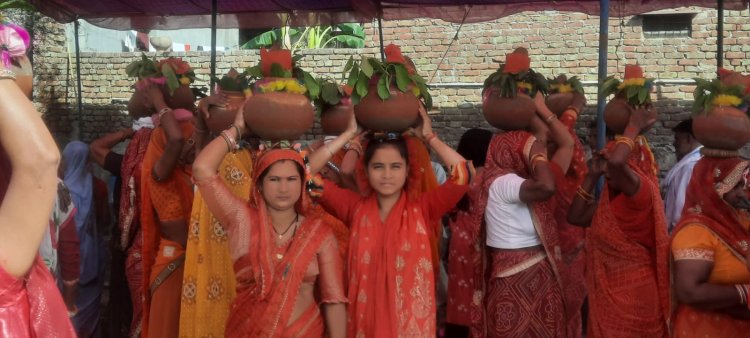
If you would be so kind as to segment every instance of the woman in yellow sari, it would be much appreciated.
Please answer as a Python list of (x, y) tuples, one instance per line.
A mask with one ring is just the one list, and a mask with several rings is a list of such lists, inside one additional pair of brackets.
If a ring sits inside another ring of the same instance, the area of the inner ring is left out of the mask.
[[(236, 282), (225, 229), (209, 210), (200, 192), (196, 192), (193, 204), (187, 244), (180, 316), (180, 337), (220, 337), (224, 335), (226, 322), (229, 315), (230, 306), (236, 295)], [(248, 149), (243, 149), (235, 153), (228, 153), (224, 158), (219, 168), (219, 177), (235, 196), (248, 202), (252, 186), (252, 152)]]

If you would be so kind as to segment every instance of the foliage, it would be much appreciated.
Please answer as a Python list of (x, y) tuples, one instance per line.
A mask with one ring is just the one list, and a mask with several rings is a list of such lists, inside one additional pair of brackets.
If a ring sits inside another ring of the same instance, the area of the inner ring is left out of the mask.
[(214, 82), (224, 91), (235, 91), (239, 92), (244, 91), (249, 88), (249, 85), (251, 80), (245, 72), (239, 73), (236, 69), (232, 68), (220, 79), (218, 78), (214, 78)]
[(741, 109), (747, 106), (750, 101), (750, 95), (742, 85), (726, 85), (718, 78), (711, 81), (698, 78), (693, 78), (696, 82), (696, 88), (693, 94), (694, 98), (693, 110), (695, 114), (707, 113), (715, 106), (723, 105), (736, 107)]
[(483, 89), (483, 94), (489, 90), (498, 90), (500, 95), (507, 98), (515, 98), (519, 93), (528, 95), (533, 98), (538, 93), (547, 94), (548, 90), (548, 84), (546, 78), (542, 75), (530, 69), (521, 71), (515, 74), (504, 72), (505, 64), (501, 63), (499, 69), (488, 77), (484, 82)]
[(158, 61), (149, 59), (143, 52), (141, 59), (133, 62), (126, 67), (126, 75), (137, 78), (141, 80), (152, 78), (163, 78), (171, 94), (182, 85), (189, 85), (195, 81), (195, 74), (189, 64), (180, 58), (171, 57)]
[[(0, 10), (18, 9), (28, 11), (36, 11), (35, 7), (27, 2), (26, 0), (2, 0), (0, 3)], [(0, 21), (2, 21), (2, 16), (0, 13)]]
[(325, 26), (299, 27), (295, 28), (291, 27), (287, 27), (277, 28), (260, 34), (241, 46), (242, 49), (252, 49), (267, 48), (277, 44), (285, 47), (291, 49), (293, 53), (302, 48), (307, 49), (318, 49), (335, 47), (336, 45), (348, 48), (363, 48), (365, 36), (364, 29), (360, 24), (352, 23), (345, 23), (332, 26)]
[(601, 91), (602, 95), (607, 96), (614, 94), (617, 96), (623, 96), (628, 102), (630, 104), (635, 106), (649, 104), (651, 103), (650, 93), (654, 84), (654, 79), (650, 78), (634, 78), (621, 81), (613, 76), (608, 76), (603, 82), (601, 86)]
[(378, 96), (383, 100), (390, 98), (390, 89), (394, 87), (403, 92), (410, 92), (422, 100), (427, 108), (432, 108), (432, 98), (427, 87), (425, 79), (416, 73), (413, 66), (397, 62), (382, 62), (377, 59), (363, 56), (361, 60), (357, 61), (352, 57), (348, 60), (343, 73), (349, 73), (346, 85), (353, 88), (351, 96), (352, 102), (356, 105), (368, 94), (371, 81), (376, 81), (376, 87)]
[(155, 58), (152, 60), (147, 57), (144, 52), (141, 57), (141, 59), (133, 62), (129, 64), (126, 68), (126, 73), (128, 76), (138, 78), (139, 80), (152, 77), (159, 77), (159, 72), (157, 69), (156, 62)]
[(548, 78), (549, 87), (549, 91), (551, 94), (558, 93), (565, 93), (576, 92), (584, 94), (583, 86), (579, 78), (576, 76), (569, 78), (565, 75), (560, 75), (556, 78)]

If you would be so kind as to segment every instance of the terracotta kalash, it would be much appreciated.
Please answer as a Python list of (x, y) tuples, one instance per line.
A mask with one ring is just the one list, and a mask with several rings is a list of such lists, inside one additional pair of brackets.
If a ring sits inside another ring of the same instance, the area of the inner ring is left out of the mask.
[(576, 93), (583, 95), (584, 92), (582, 84), (578, 77), (574, 76), (570, 78), (563, 74), (553, 79), (548, 79), (549, 89), (549, 95), (546, 97), (545, 102), (548, 108), (559, 117), (571, 106), (576, 95)]
[(646, 108), (655, 115), (656, 113), (652, 106), (650, 94), (653, 88), (654, 79), (649, 78), (645, 78), (642, 69), (639, 65), (626, 65), (625, 70), (624, 79), (621, 81), (613, 76), (606, 78), (602, 84), (602, 94), (606, 96), (614, 94), (614, 98), (608, 102), (605, 108), (604, 115), (604, 120), (609, 129), (618, 134), (622, 134), (629, 121), (631, 113), (638, 107)]
[(272, 50), (260, 49), (260, 64), (246, 70), (248, 75), (257, 78), (250, 86), (253, 94), (245, 100), (244, 111), (244, 116), (246, 124), (251, 133), (258, 136), (261, 140), (273, 143), (296, 140), (312, 127), (314, 115), (313, 108), (310, 98), (306, 95), (308, 91), (305, 85), (305, 79), (311, 79), (311, 75), (298, 68), (294, 68), (290, 50), (278, 49)]
[(340, 86), (335, 80), (326, 78), (327, 79), (316, 80), (317, 84), (317, 88), (306, 81), (310, 95), (320, 116), (320, 122), (322, 130), (325, 135), (340, 135), (347, 127), (350, 119), (354, 112), (354, 104), (351, 98), (353, 88), (345, 84)]
[(519, 48), (506, 56), (505, 64), (500, 64), (499, 69), (485, 80), (482, 94), (483, 100), (482, 108), (484, 116), (488, 123), (497, 128), (505, 131), (516, 130), (526, 130), (536, 113), (536, 108), (532, 98), (538, 95), (543, 95), (547, 90), (547, 81), (543, 76), (533, 71), (530, 67), (530, 59), (526, 48)]
[(205, 122), (208, 129), (215, 133), (219, 133), (228, 128), (234, 121), (235, 115), (240, 107), (245, 103), (246, 98), (252, 96), (252, 91), (249, 86), (250, 79), (246, 71), (241, 73), (232, 67), (221, 79), (215, 78), (217, 92), (223, 94), (227, 99), (227, 104), (223, 106), (212, 106), (209, 108), (210, 116)]
[(170, 108), (177, 109), (181, 108), (190, 110), (194, 109), (196, 96), (190, 86), (195, 80), (195, 73), (188, 63), (179, 58), (170, 57), (159, 61), (150, 59), (143, 53), (141, 59), (133, 62), (127, 66), (126, 71), (127, 75), (138, 79), (137, 88), (141, 88), (150, 85), (158, 85), (164, 93), (165, 102)]
[(10, 23), (0, 22), (0, 62), (2, 62), (2, 68), (9, 70), (15, 75), (15, 82), (26, 96), (31, 100), (32, 94), (33, 76), (31, 64), (26, 54), (27, 51), (30, 46), (30, 35), (24, 28)]
[(359, 63), (350, 59), (344, 71), (349, 73), (347, 85), (353, 88), (351, 98), (354, 105), (354, 114), (360, 124), (366, 128), (374, 131), (395, 132), (402, 132), (417, 124), (419, 119), (419, 106), (423, 105), (428, 109), (432, 107), (432, 98), (427, 88), (425, 80), (417, 73), (413, 62), (402, 54), (398, 45), (390, 44), (385, 48), (386, 61), (382, 62), (374, 58), (364, 57)]
[(727, 71), (720, 72), (720, 77), (711, 81), (696, 79), (696, 88), (694, 92), (693, 121), (693, 133), (697, 140), (704, 145), (703, 154), (711, 156), (737, 156), (737, 151), (750, 141), (750, 119), (747, 114), (748, 106), (750, 99), (750, 86), (743, 81), (741, 74)]

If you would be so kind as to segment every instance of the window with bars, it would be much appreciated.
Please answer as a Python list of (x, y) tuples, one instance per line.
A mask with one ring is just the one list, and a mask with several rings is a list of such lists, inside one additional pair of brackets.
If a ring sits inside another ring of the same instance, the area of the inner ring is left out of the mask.
[(686, 38), (691, 36), (692, 30), (692, 21), (694, 14), (652, 14), (642, 16), (643, 21), (642, 22), (643, 34), (645, 38)]

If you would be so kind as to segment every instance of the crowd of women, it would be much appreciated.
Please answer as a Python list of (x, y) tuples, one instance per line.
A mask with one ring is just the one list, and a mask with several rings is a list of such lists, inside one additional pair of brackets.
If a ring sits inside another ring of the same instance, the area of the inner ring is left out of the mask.
[[(0, 72), (0, 192), (0, 332), (7, 337), (86, 337), (102, 335), (101, 313), (106, 260), (111, 255), (109, 274), (130, 292), (110, 291), (109, 304), (129, 304), (108, 311), (110, 317), (127, 318), (127, 335), (134, 337), (437, 337), (666, 337), (739, 337), (750, 332), (748, 252), (749, 224), (748, 161), (734, 154), (704, 151), (688, 184), (682, 216), (669, 238), (656, 162), (644, 135), (657, 120), (649, 107), (635, 109), (621, 135), (607, 135), (607, 146), (588, 155), (573, 129), (586, 100), (580, 94), (559, 118), (549, 109), (540, 93), (534, 99), (536, 114), (529, 129), (495, 133), (475, 128), (463, 134), (456, 151), (439, 138), (424, 107), (420, 109), (420, 123), (406, 133), (375, 133), (362, 130), (352, 116), (345, 131), (308, 144), (264, 145), (249, 137), (241, 107), (233, 124), (215, 136), (206, 126), (210, 106), (228, 103), (221, 92), (202, 99), (192, 110), (168, 106), (167, 94), (155, 84), (137, 86), (128, 106), (134, 127), (98, 138), (90, 147), (76, 140), (65, 146), (61, 156), (50, 134), (28, 98), (16, 85), (15, 65), (24, 62), (29, 39), (19, 27), (4, 24), (3, 46), (25, 47), (4, 62)], [(118, 178), (113, 196), (117, 218), (110, 251), (102, 234), (109, 218), (105, 188), (90, 170), (92, 160)], [(449, 176), (439, 185), (430, 159), (432, 154), (441, 161)], [(117, 143), (130, 139), (123, 156), (111, 151)], [(445, 323), (437, 314), (441, 303), (446, 303)], [(603, 180), (601, 193), (594, 189)]]

